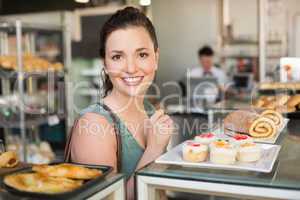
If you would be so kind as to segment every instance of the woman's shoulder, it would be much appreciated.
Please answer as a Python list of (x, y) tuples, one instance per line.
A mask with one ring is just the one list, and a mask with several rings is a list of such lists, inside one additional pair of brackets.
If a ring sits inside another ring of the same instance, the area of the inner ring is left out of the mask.
[(80, 117), (82, 118), (84, 116), (89, 118), (94, 116), (98, 118), (104, 118), (109, 122), (111, 123), (114, 120), (112, 120), (110, 115), (108, 111), (100, 104), (99, 103), (95, 103), (95, 104), (90, 105), (82, 110), (80, 113)]

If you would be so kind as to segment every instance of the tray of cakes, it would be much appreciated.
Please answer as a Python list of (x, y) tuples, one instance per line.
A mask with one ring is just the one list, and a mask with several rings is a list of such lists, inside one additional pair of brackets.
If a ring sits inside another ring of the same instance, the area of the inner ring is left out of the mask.
[(85, 192), (91, 192), (97, 187), (98, 183), (104, 180), (104, 177), (112, 171), (112, 167), (99, 165), (89, 165), (73, 163), (55, 163), (57, 164), (43, 165), (35, 165), (16, 170), (1, 177), (1, 187), (11, 193), (25, 197), (40, 199), (65, 199), (77, 199)]
[(244, 137), (244, 135), (239, 135), (239, 137), (235, 137), (228, 139), (221, 138), (217, 135), (213, 133), (204, 133), (195, 137), (194, 140), (188, 140), (172, 149), (158, 158), (155, 162), (162, 164), (168, 164), (179, 165), (187, 167), (209, 168), (229, 170), (244, 170), (262, 172), (266, 173), (271, 172), (280, 150), (280, 146), (278, 145), (255, 143), (251, 137)]
[(230, 137), (234, 136), (237, 133), (247, 135), (253, 138), (254, 142), (274, 144), (288, 123), (289, 119), (283, 117), (282, 114), (274, 110), (268, 109), (253, 109), (246, 110), (237, 110), (232, 112), (227, 115), (223, 121), (223, 129), (218, 129), (213, 131), (219, 135), (225, 134)]

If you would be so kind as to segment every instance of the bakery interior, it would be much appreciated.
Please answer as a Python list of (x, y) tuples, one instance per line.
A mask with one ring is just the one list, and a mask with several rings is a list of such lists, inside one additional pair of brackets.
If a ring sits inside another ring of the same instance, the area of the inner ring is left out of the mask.
[[(100, 102), (103, 89), (101, 75), (103, 64), (98, 51), (99, 32), (103, 24), (114, 12), (127, 6), (137, 7), (151, 20), (156, 30), (160, 50), (159, 65), (154, 81), (145, 97), (157, 108), (161, 107), (170, 116), (177, 126), (176, 132), (172, 136), (168, 145), (166, 154), (135, 173), (135, 199), (300, 199), (300, 18), (300, 0), (95, 0), (26, 0), (0, 0), (0, 185), (0, 199), (126, 199), (125, 189), (126, 181), (122, 174), (112, 172), (109, 168), (95, 168), (102, 170), (102, 176), (79, 184), (68, 193), (46, 195), (42, 192), (28, 192), (8, 186), (3, 177), (14, 173), (18, 170), (29, 169), (35, 164), (64, 163), (64, 151), (68, 136), (75, 119), (79, 117), (81, 110), (94, 103)], [(227, 141), (250, 139), (254, 151), (260, 148), (259, 157), (253, 162), (244, 161), (250, 157), (243, 157), (239, 145), (238, 156), (233, 158), (233, 163), (218, 160), (212, 152), (217, 149), (218, 145), (232, 147)], [(181, 151), (192, 149), (204, 140), (200, 134), (215, 138), (216, 147), (209, 146), (210, 155), (206, 155), (204, 163), (185, 154), (181, 158)], [(202, 54), (211, 59), (212, 65), (216, 71), (206, 75), (199, 73)], [(33, 169), (37, 172), (42, 169)]]

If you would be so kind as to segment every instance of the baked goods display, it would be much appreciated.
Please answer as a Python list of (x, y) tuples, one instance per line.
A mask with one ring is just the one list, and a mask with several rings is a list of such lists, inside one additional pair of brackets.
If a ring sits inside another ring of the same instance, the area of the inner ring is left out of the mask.
[(16, 152), (14, 151), (6, 151), (8, 152), (1, 153), (0, 156), (0, 168), (10, 168), (14, 167), (19, 163), (19, 159)]
[(238, 149), (227, 140), (224, 140), (220, 139), (216, 141), (211, 143), (210, 146), (210, 160), (212, 163), (221, 164), (234, 164), (236, 160), (237, 150)]
[(95, 178), (101, 175), (100, 171), (96, 169), (91, 169), (80, 166), (65, 163), (61, 164), (55, 165), (36, 165), (32, 167), (32, 170), (41, 174), (42, 174), (53, 177), (63, 177), (67, 178), (76, 179), (86, 180)]
[(81, 186), (83, 182), (79, 180), (74, 180), (62, 177), (52, 177), (37, 173), (20, 173), (18, 174), (14, 174), (5, 176), (4, 181), (5, 184), (11, 187), (21, 191), (33, 192), (46, 193), (58, 193), (67, 192), (75, 189)]
[(268, 83), (260, 83), (259, 88), (261, 90), (300, 90), (300, 83), (298, 82), (289, 82), (285, 83), (281, 82), (272, 82)]
[(192, 141), (188, 141), (183, 145), (182, 149), (183, 159), (190, 162), (202, 162), (206, 160), (208, 153), (208, 146), (200, 143), (201, 142)]
[(9, 186), (20, 191), (31, 192), (46, 193), (44, 194), (53, 193), (61, 193), (71, 191), (83, 185), (85, 181), (99, 177), (103, 175), (101, 170), (97, 169), (93, 169), (77, 165), (72, 164), (62, 163), (63, 164), (49, 165), (37, 165), (32, 167), (32, 171), (24, 172), (25, 173), (18, 172), (8, 175), (4, 176), (4, 183)]
[(182, 157), (184, 161), (195, 163), (199, 163), (209, 161), (214, 164), (229, 165), (234, 165), (237, 161), (242, 162), (255, 162), (260, 159), (262, 154), (262, 150), (260, 146), (253, 142), (253, 139), (249, 136), (240, 134), (236, 134), (233, 138), (227, 139), (218, 138), (215, 134), (211, 133), (215, 136), (215, 140), (211, 140), (211, 142), (206, 144), (201, 144), (198, 140), (198, 136), (195, 137), (194, 140), (189, 140), (185, 142), (182, 146)]
[(238, 149), (237, 156), (237, 160), (243, 162), (254, 162), (259, 160), (261, 156), (261, 147), (256, 144), (252, 142), (245, 142), (247, 143), (240, 144)]
[(299, 110), (300, 102), (300, 95), (298, 94), (294, 95), (290, 95), (280, 94), (281, 95), (271, 96), (260, 96), (253, 104), (254, 107), (258, 108), (267, 109), (271, 109), (281, 113), (286, 113), (295, 112), (298, 108)]
[(208, 132), (210, 133), (203, 133), (196, 136), (195, 137), (195, 141), (196, 141), (202, 144), (207, 145), (216, 140), (216, 138), (217, 138), (215, 134)]
[(261, 114), (254, 110), (238, 110), (232, 112), (225, 117), (224, 122), (224, 126), (225, 132), (228, 131), (246, 134), (256, 138), (271, 138), (276, 134), (278, 130), (278, 126), (275, 124), (273, 120)]
[[(63, 70), (63, 66), (62, 63), (59, 62), (51, 63), (48, 61), (42, 58), (41, 58), (28, 54), (24, 55), (23, 54), (22, 60), (23, 64), (23, 68), (25, 72), (44, 72), (50, 70), (58, 71), (62, 71)], [(4, 55), (0, 56), (0, 67), (6, 70), (17, 70), (17, 58), (16, 56), (8, 55)]]

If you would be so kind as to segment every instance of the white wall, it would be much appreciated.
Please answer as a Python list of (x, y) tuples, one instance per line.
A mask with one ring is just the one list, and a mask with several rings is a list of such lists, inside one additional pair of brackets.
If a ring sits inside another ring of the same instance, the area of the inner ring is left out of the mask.
[[(197, 65), (197, 51), (200, 46), (207, 44), (216, 47), (217, 43), (217, 17), (217, 0), (152, 0), (152, 15), (154, 26), (155, 26), (159, 42), (160, 52), (160, 56), (159, 69), (157, 73), (157, 83), (161, 86), (164, 82), (178, 80), (183, 76), (187, 68), (192, 67)], [(163, 96), (172, 91), (168, 88), (163, 90)]]
[(300, 18), (295, 16), (297, 15), (300, 16), (300, 1), (298, 0), (287, 0), (288, 16), (288, 26), (289, 26), (288, 30), (289, 38), (288, 47), (288, 51), (290, 56), (295, 56), (300, 57), (300, 54), (297, 54), (296, 52), (298, 48), (300, 47), (295, 45), (300, 45), (300, 43), (296, 43), (297, 41), (299, 42), (300, 40), (300, 36), (298, 30), (300, 30), (300, 27), (296, 27), (299, 26), (300, 26), (300, 23), (296, 21), (296, 20)]
[(233, 26), (233, 31), (234, 37), (245, 36), (249, 36), (254, 39), (257, 39), (257, 34), (258, 30), (257, 26), (258, 20), (258, 12), (257, 1), (255, 0), (247, 0), (249, 1), (241, 0), (229, 0), (229, 14), (230, 20)]

